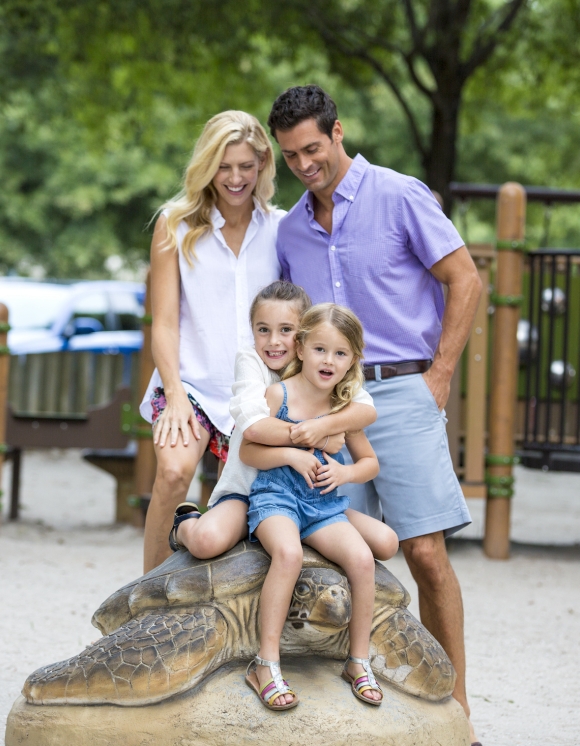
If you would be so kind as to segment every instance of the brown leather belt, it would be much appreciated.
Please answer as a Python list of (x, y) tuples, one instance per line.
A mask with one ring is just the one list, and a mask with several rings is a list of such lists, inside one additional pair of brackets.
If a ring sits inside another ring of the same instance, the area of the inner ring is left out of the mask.
[(397, 376), (420, 373), (426, 372), (431, 366), (433, 360), (429, 359), (427, 360), (405, 361), (396, 363), (371, 365), (364, 366), (364, 375), (366, 380), (374, 380), (378, 381)]

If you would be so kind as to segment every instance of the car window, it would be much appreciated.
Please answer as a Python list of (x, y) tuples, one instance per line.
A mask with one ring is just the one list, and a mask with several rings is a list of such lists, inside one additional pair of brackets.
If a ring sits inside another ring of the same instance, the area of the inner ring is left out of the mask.
[(65, 303), (71, 291), (65, 286), (35, 283), (17, 282), (2, 282), (0, 286), (0, 301), (8, 307), (11, 328), (17, 330), (47, 329), (51, 327)]
[(110, 293), (111, 308), (115, 318), (116, 328), (125, 331), (139, 330), (141, 327), (141, 318), (144, 312), (143, 307), (137, 298), (135, 294), (127, 291), (117, 291)]
[(112, 325), (109, 311), (107, 295), (103, 292), (92, 292), (77, 298), (73, 304), (72, 309), (71, 320), (80, 317), (88, 317), (93, 318), (100, 322), (105, 330), (112, 330)]

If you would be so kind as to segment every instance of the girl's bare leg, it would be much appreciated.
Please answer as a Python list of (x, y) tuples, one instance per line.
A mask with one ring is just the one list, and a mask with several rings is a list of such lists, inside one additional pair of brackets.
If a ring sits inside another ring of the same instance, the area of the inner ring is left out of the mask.
[[(260, 542), (271, 557), (272, 561), (262, 589), (260, 601), (260, 627), (261, 631), (259, 656), (267, 660), (276, 661), (280, 660), (280, 640), (282, 629), (286, 620), (295, 584), (302, 568), (303, 554), (298, 528), (292, 520), (285, 516), (271, 516), (260, 523), (255, 533)], [(272, 676), (268, 667), (258, 665), (256, 672), (261, 688)], [(290, 693), (278, 697), (272, 704), (278, 705), (289, 704), (295, 699)]]
[[(349, 625), (350, 653), (353, 657), (369, 659), (370, 635), (374, 608), (375, 588), (375, 567), (373, 555), (369, 547), (360, 534), (350, 523), (340, 522), (324, 527), (307, 537), (304, 542), (315, 549), (328, 559), (344, 569), (351, 587), (352, 601), (352, 617)], [(350, 675), (355, 678), (365, 673), (361, 664), (349, 662), (347, 668)], [(368, 690), (362, 693), (368, 699), (379, 700), (383, 698), (380, 692)]]
[(239, 500), (227, 500), (210, 509), (198, 519), (190, 519), (182, 522), (179, 526), (177, 532), (177, 540), (186, 547), (194, 557), (201, 559), (208, 559), (217, 556), (230, 549), (241, 540), (247, 536), (247, 505)]
[(349, 521), (356, 529), (370, 548), (375, 558), (381, 561), (385, 561), (393, 557), (398, 552), (399, 540), (394, 530), (384, 523), (361, 512), (348, 508), (345, 513)]
[(190, 484), (198, 464), (206, 449), (210, 435), (204, 428), (200, 427), (200, 440), (191, 437), (188, 446), (184, 446), (180, 437), (174, 447), (167, 443), (163, 447), (156, 445), (157, 468), (155, 481), (145, 523), (144, 548), (144, 572), (146, 573), (155, 568), (172, 554), (167, 541), (173, 522), (173, 516), (176, 506), (185, 500)]

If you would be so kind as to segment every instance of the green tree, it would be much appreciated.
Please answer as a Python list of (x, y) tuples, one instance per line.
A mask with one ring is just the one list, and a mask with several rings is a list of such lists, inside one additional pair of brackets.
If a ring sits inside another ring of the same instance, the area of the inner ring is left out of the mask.
[[(281, 0), (266, 18), (286, 38), (295, 31), (300, 37), (307, 26), (324, 45), (333, 68), (354, 86), (368, 84), (373, 73), (388, 86), (405, 116), (414, 147), (419, 155), (426, 184), (443, 194), (446, 210), (450, 210), (451, 202), (448, 186), (455, 176), (460, 111), (466, 85), (475, 72), (489, 61), (496, 49), (504, 43), (526, 0), (388, 0)], [(272, 4), (264, 2), (264, 9), (272, 9)]]
[[(444, 193), (452, 174), (465, 181), (499, 182), (514, 178), (526, 183), (576, 186), (579, 178), (579, 61), (577, 0), (540, 0), (526, 8), (512, 0), (316, 0), (223, 2), (219, 5), (181, 0), (121, 0), (86, 4), (69, 0), (5, 0), (0, 6), (0, 174), (4, 187), (0, 195), (0, 271), (28, 271), (36, 265), (57, 276), (106, 276), (105, 259), (120, 253), (130, 265), (146, 260), (149, 238), (148, 224), (157, 207), (178, 188), (181, 172), (200, 128), (210, 115), (227, 108), (244, 108), (265, 121), (274, 97), (290, 85), (318, 82), (336, 98), (347, 135), (345, 144), (350, 155), (360, 152), (373, 162), (416, 175)], [(481, 203), (469, 211), (470, 239), (490, 237), (494, 205)], [(302, 191), (298, 182), (282, 164), (279, 169), (277, 203), (290, 208)], [(553, 222), (555, 241), (580, 242), (570, 210)], [(530, 208), (531, 231), (540, 240), (542, 214)]]

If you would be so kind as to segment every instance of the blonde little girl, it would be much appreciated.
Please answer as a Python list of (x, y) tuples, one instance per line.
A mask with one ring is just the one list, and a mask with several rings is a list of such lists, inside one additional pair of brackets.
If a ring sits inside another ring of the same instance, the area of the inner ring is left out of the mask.
[[(311, 451), (294, 449), (296, 457), (290, 462), (285, 448), (269, 448), (244, 441), (240, 453), (243, 462), (261, 468), (250, 492), (248, 519), (251, 540), (259, 540), (271, 557), (271, 565), (263, 586), (260, 603), (260, 652), (249, 665), (246, 680), (268, 709), (285, 710), (297, 705), (299, 699), (282, 678), (279, 662), (280, 639), (295, 585), (302, 567), (302, 541), (345, 570), (352, 592), (352, 616), (349, 626), (350, 654), (341, 674), (349, 682), (356, 697), (376, 707), (382, 703), (382, 694), (369, 664), (369, 643), (375, 595), (374, 559), (370, 548), (347, 518), (349, 498), (337, 495), (337, 488), (347, 483), (363, 483), (376, 477), (380, 468), (375, 454), (363, 431), (348, 425), (347, 447), (353, 459), (352, 465), (345, 466), (341, 453), (331, 457), (324, 448)], [(364, 345), (362, 326), (354, 314), (346, 308), (328, 303), (315, 306), (304, 313), (297, 336), (297, 357), (286, 367), (282, 382), (269, 386), (266, 397), (272, 415), (286, 423), (297, 424), (305, 420), (331, 417), (345, 410), (362, 387), (363, 377), (360, 362)], [(397, 550), (397, 539), (393, 531), (385, 526), (390, 535), (390, 556)]]
[[(250, 308), (250, 318), (255, 345), (239, 351), (236, 356), (234, 394), (230, 404), (230, 410), (236, 424), (230, 440), (228, 459), (208, 504), (210, 510), (201, 517), (195, 504), (187, 502), (178, 505), (170, 535), (170, 545), (174, 551), (184, 546), (197, 558), (206, 559), (223, 553), (247, 536), (247, 513), (251, 486), (257, 475), (257, 469), (241, 462), (239, 452), (243, 438), (272, 446), (287, 446), (277, 450), (278, 458), (283, 458), (313, 484), (324, 477), (318, 470), (321, 465), (315, 457), (294, 446), (318, 446), (330, 453), (338, 452), (344, 442), (344, 434), (347, 429), (362, 429), (375, 421), (376, 414), (371, 397), (362, 389), (355, 394), (351, 403), (340, 411), (320, 419), (310, 419), (298, 424), (288, 423), (270, 416), (270, 409), (265, 398), (266, 388), (280, 379), (279, 373), (295, 358), (295, 337), (298, 330), (300, 317), (312, 304), (302, 288), (285, 281), (275, 281), (257, 294)], [(385, 524), (349, 508), (345, 514), (360, 533), (378, 559), (386, 559), (393, 555), (393, 533)]]

